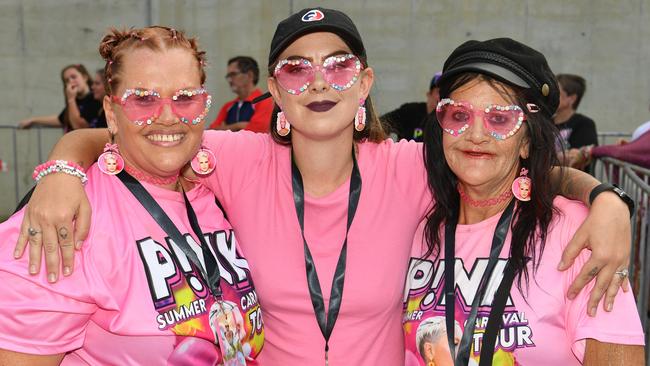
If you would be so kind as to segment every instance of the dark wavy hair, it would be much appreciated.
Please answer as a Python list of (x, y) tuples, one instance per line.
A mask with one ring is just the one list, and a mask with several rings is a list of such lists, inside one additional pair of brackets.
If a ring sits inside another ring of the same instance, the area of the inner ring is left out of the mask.
[[(529, 277), (527, 262), (532, 259), (534, 273), (538, 267), (545, 245), (549, 226), (556, 211), (552, 202), (559, 190), (558, 179), (550, 179), (550, 171), (560, 164), (554, 147), (559, 134), (550, 117), (541, 113), (527, 113), (526, 104), (536, 99), (523, 88), (509, 85), (485, 75), (476, 73), (464, 73), (441, 85), (441, 98), (447, 98), (453, 91), (474, 80), (485, 81), (508, 101), (519, 106), (526, 112), (527, 128), (522, 128), (520, 133), (525, 133), (529, 143), (529, 155), (527, 159), (520, 158), (520, 167), (526, 167), (529, 171), (528, 175), (532, 181), (531, 200), (526, 202), (518, 202), (514, 212), (511, 227), (512, 238), (510, 252), (510, 259), (518, 276), (518, 288), (522, 289), (522, 279), (528, 285)], [(425, 126), (423, 154), (427, 172), (428, 184), (435, 198), (431, 208), (427, 215), (424, 235), (427, 248), (424, 258), (434, 255), (439, 256), (444, 233), (444, 222), (454, 218), (460, 207), (460, 197), (457, 189), (458, 179), (447, 164), (443, 148), (442, 139), (443, 131), (438, 122), (434, 112), (428, 116)]]

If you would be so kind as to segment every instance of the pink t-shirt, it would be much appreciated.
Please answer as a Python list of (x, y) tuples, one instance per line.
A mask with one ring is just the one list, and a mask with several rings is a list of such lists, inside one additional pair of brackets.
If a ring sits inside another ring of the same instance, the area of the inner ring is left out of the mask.
[[(221, 201), (248, 258), (264, 313), (265, 347), (258, 360), (264, 365), (324, 365), (324, 339), (317, 324), (307, 285), (303, 244), (292, 193), (290, 148), (274, 143), (269, 135), (243, 132), (234, 133), (206, 131), (203, 143), (214, 152), (217, 158), (215, 173), (205, 180)], [(412, 238), (430, 200), (422, 159), (422, 145), (404, 141), (397, 143), (388, 141), (381, 143), (358, 143), (358, 161), (362, 182), (359, 205), (348, 235), (347, 263), (341, 309), (330, 340), (329, 365), (400, 365), (403, 361), (404, 347), (401, 327), (402, 295)], [(328, 304), (333, 275), (345, 235), (349, 187), (348, 181), (323, 198), (305, 196), (305, 236), (312, 253), (326, 304)]]
[[(62, 365), (214, 365), (221, 358), (211, 326), (214, 300), (185, 255), (168, 237), (117, 177), (104, 175), (94, 166), (88, 171), (89, 181), (86, 189), (93, 211), (90, 232), (80, 255), (75, 256), (75, 270), (72, 275), (52, 285), (47, 283), (45, 270), (38, 277), (27, 274), (27, 259), (14, 260), (12, 254), (23, 216), (22, 210), (0, 225), (0, 281), (2, 288), (0, 299), (0, 348), (31, 354), (50, 354), (67, 353)], [(214, 203), (214, 195), (204, 186), (199, 186), (187, 193), (206, 239), (217, 254), (225, 303), (233, 308), (231, 339), (240, 338), (244, 346), (234, 350), (249, 358), (249, 365), (257, 365), (254, 359), (262, 348), (264, 336), (260, 311), (247, 260), (243, 257), (231, 227)], [(189, 225), (183, 197), (180, 193), (142, 183), (201, 257), (198, 241)]]
[[(582, 363), (587, 337), (603, 342), (637, 345), (644, 345), (643, 333), (632, 292), (618, 292), (613, 312), (602, 311), (602, 302), (596, 317), (588, 317), (587, 310), (589, 295), (593, 282), (572, 301), (565, 298), (569, 287), (590, 255), (583, 251), (569, 271), (561, 272), (555, 269), (563, 250), (587, 215), (587, 209), (583, 204), (559, 197), (553, 202), (562, 214), (556, 214), (550, 227), (540, 266), (535, 274), (529, 263), (529, 287), (525, 297), (518, 289), (516, 277), (503, 316), (504, 324), (498, 336), (493, 362), (497, 365), (578, 365)], [(419, 352), (424, 352), (426, 357), (442, 357), (451, 363), (446, 331), (444, 301), (444, 247), (438, 260), (421, 260), (423, 242), (415, 239), (404, 296), (404, 326), (407, 366), (428, 365)], [(459, 339), (488, 259), (494, 231), (501, 213), (478, 223), (469, 225), (458, 225), (456, 232), (456, 322), (455, 337)], [(491, 308), (487, 305), (479, 308), (469, 365), (478, 365), (483, 334)], [(510, 237), (509, 232), (485, 297), (489, 304), (501, 280), (510, 249)], [(422, 226), (415, 237), (422, 238)], [(434, 358), (436, 365), (443, 363)], [(521, 288), (526, 289), (524, 281)]]

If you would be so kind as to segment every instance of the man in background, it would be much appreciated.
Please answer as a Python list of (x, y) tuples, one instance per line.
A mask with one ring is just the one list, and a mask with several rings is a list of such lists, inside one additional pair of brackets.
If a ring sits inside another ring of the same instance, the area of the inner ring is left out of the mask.
[(243, 129), (258, 132), (269, 132), (270, 121), (273, 108), (273, 100), (269, 98), (254, 104), (251, 101), (262, 94), (261, 90), (256, 87), (259, 80), (259, 68), (257, 63), (253, 58), (246, 56), (237, 56), (228, 61), (226, 80), (229, 84), (231, 91), (237, 95), (236, 98), (224, 104), (220, 110), (216, 118), (209, 127), (215, 129), (238, 131)]
[(437, 83), (442, 73), (436, 72), (430, 83), (428, 92), (426, 94), (426, 102), (418, 102), (406, 103), (402, 105), (397, 109), (387, 113), (380, 117), (381, 121), (389, 125), (391, 133), (397, 135), (397, 140), (405, 139), (409, 140), (422, 141), (424, 125), (426, 118), (436, 107), (439, 101), (439, 88)]

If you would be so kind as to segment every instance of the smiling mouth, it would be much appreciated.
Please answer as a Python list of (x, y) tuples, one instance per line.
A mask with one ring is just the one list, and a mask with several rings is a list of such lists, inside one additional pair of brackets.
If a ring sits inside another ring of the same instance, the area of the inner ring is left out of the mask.
[(470, 151), (463, 151), (463, 153), (467, 156), (471, 158), (475, 158), (482, 159), (490, 158), (494, 155), (489, 153), (484, 152)]
[(328, 101), (319, 101), (317, 102), (313, 102), (307, 105), (308, 106), (306, 107), (315, 112), (325, 112), (329, 110), (334, 107), (337, 103), (336, 102)]
[(181, 133), (178, 133), (174, 134), (151, 134), (146, 136), (147, 139), (153, 142), (160, 143), (160, 142), (165, 143), (165, 142), (170, 143), (178, 142), (178, 141), (182, 140), (185, 135), (185, 134)]

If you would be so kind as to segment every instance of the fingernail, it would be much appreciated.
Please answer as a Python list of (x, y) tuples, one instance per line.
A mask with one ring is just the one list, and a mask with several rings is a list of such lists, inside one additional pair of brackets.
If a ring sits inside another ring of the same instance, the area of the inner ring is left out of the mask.
[(14, 254), (13, 253), (15, 259), (21, 258), (20, 257), (20, 253), (19, 251), (15, 251)]
[(557, 269), (560, 270), (562, 270), (564, 267), (564, 262), (565, 261), (561, 260), (558, 265)]
[(36, 274), (37, 272), (37, 270), (36, 265), (30, 265), (29, 270), (30, 274)]
[(575, 298), (576, 294), (574, 292), (570, 292), (571, 293), (568, 293), (567, 297), (569, 298), (567, 299), (573, 300)]
[(56, 280), (56, 275), (53, 273), (49, 273), (48, 277), (48, 281), (51, 283), (54, 283)]
[(78, 251), (80, 249), (83, 243), (83, 241), (77, 241), (75, 245), (75, 247)]
[(63, 269), (63, 272), (64, 276), (67, 276), (71, 274), (71, 270), (69, 266), (65, 266)]
[(611, 302), (609, 302), (606, 306), (606, 311), (611, 312), (613, 307), (613, 303)]
[(596, 307), (592, 307), (589, 311), (589, 314), (591, 317), (595, 317), (596, 315), (596, 309), (597, 311)]

